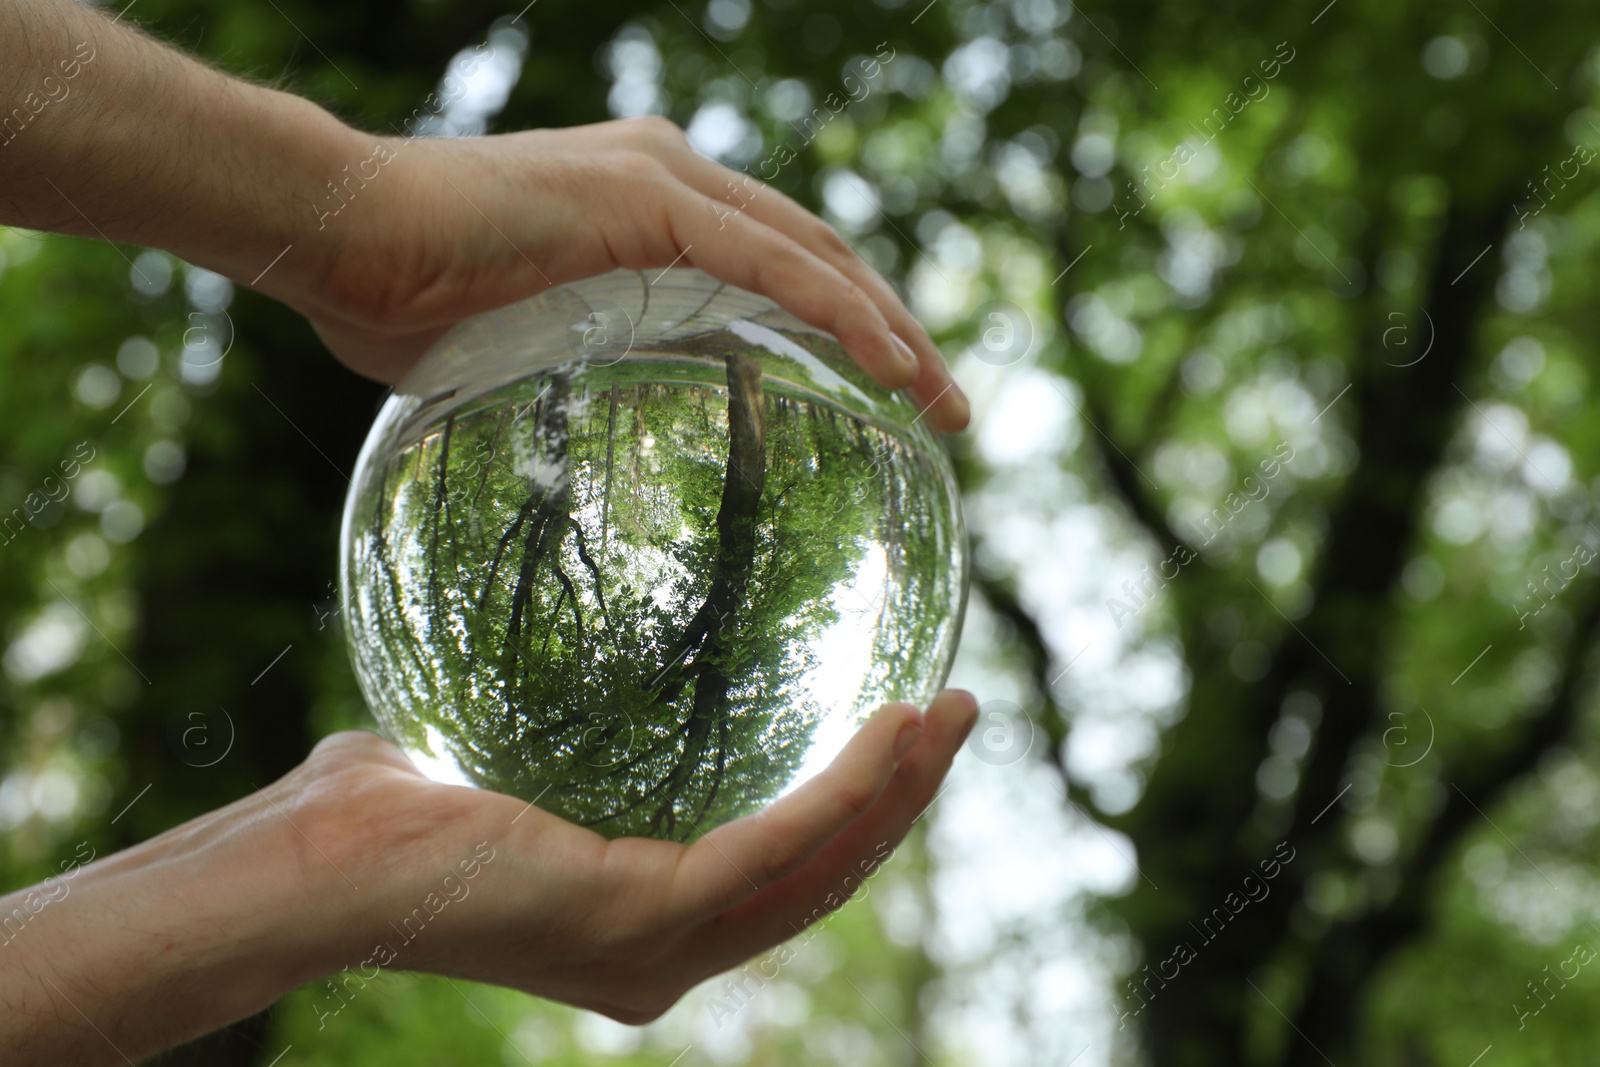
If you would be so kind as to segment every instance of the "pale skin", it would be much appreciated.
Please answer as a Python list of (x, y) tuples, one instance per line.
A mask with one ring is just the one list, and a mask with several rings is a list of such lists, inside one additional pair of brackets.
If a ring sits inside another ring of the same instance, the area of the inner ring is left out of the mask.
[[(689, 846), (637, 839), (608, 841), (508, 796), (427, 781), (388, 742), (368, 733), (335, 734), (281, 781), (138, 846), (70, 869), (70, 877), (0, 898), (0, 918), (22, 909), (30, 916), (0, 947), (0, 1063), (120, 1065), (258, 1012), (294, 987), (355, 967), (368, 974), (377, 944), (400, 945), (394, 924), (463, 880), (460, 863), (493, 852), (470, 879), (470, 894), (441, 909), (389, 966), (505, 985), (638, 1024), (657, 1017), (693, 985), (787, 939), (846, 897), (926, 810), (977, 714), (971, 695), (947, 690), (925, 711), (889, 704), (867, 723), (828, 770), (765, 811), (722, 827)], [(938, 430), (962, 429), (969, 410), (932, 341), (889, 287), (827, 226), (778, 192), (698, 156), (670, 123), (646, 119), (450, 142), (363, 135), (304, 99), (233, 80), (69, 0), (8, 0), (0, 5), (0, 224), (158, 247), (256, 288), (307, 315), (334, 355), (359, 372), (392, 383), (460, 317), (617, 267), (647, 270), (681, 262), (772, 298), (804, 321), (834, 333), (870, 376), (907, 391)], [(328, 182), (370, 157), (381, 143), (394, 157), (335, 218), (318, 218)]]

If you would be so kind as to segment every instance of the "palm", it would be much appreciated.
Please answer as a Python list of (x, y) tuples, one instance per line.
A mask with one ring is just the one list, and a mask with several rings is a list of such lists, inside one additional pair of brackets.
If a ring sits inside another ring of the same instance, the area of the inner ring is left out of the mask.
[[(762, 812), (722, 826), (689, 845), (638, 838), (609, 840), (510, 796), (430, 781), (389, 742), (364, 733), (337, 734), (322, 743), (299, 772), (301, 789), (325, 802), (313, 836), (334, 842), (333, 854), (349, 857), (356, 879), (403, 886), (405, 872), (446, 871), (477, 842), (491, 842), (494, 874), (475, 883), (472, 904), (441, 913), (438, 935), (410, 950), (402, 966), (514, 987), (594, 1010), (629, 1023), (653, 1019), (694, 984), (786, 939), (846, 900), (925, 811), (975, 717), (975, 705), (966, 694), (943, 693), (929, 709), (923, 734), (897, 765), (892, 754), (896, 735), (916, 714), (905, 705), (890, 705), (871, 720), (825, 772)], [(415, 902), (401, 892), (381, 905), (403, 915)]]

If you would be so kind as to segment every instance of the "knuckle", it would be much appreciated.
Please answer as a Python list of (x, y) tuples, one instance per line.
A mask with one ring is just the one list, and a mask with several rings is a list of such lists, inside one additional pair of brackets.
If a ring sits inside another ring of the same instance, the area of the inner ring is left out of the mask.
[(789, 834), (777, 834), (769, 837), (763, 848), (759, 873), (765, 886), (780, 880), (795, 869), (804, 857), (804, 846)]
[(862, 814), (872, 805), (877, 792), (864, 783), (855, 780), (841, 785), (836, 793), (841, 806), (852, 818)]
[(608, 169), (621, 174), (627, 179), (646, 182), (658, 182), (668, 174), (665, 164), (646, 151), (625, 150), (612, 154), (605, 162)]
[(375, 764), (390, 763), (395, 753), (392, 744), (374, 733), (360, 730), (345, 730), (327, 736), (316, 744), (302, 766), (306, 774), (314, 778), (343, 778), (359, 773)]
[(343, 754), (361, 754), (382, 749), (388, 744), (375, 734), (362, 730), (342, 730), (328, 735), (318, 742), (313, 749), (313, 753), (327, 756)]
[(776, 236), (773, 242), (773, 254), (782, 261), (787, 268), (796, 270), (809, 271), (814, 270), (814, 263), (809, 255), (799, 243), (782, 234)]
[(439, 279), (438, 270), (415, 251), (396, 247), (394, 242), (378, 242), (375, 247), (362, 246), (359, 251), (349, 245), (341, 246), (316, 281), (316, 288), (327, 304), (337, 309), (341, 321), (361, 331), (382, 331), (398, 320), (402, 321), (419, 306), (421, 295), (429, 292)]
[(860, 287), (846, 279), (841, 285), (839, 299), (841, 308), (851, 317), (863, 321), (877, 322), (881, 317), (877, 306)]
[(825, 222), (819, 220), (816, 229), (815, 238), (819, 244), (823, 248), (834, 258), (852, 260), (856, 259), (856, 254), (853, 248), (838, 232), (835, 228)]
[(677, 931), (664, 915), (657, 891), (638, 887), (620, 886), (596, 893), (582, 924), (582, 931), (587, 942), (594, 946), (598, 958), (610, 961), (635, 978), (637, 983), (656, 982), (662, 973), (670, 970), (675, 964), (678, 944)]
[(747, 172), (734, 170), (725, 166), (721, 168), (725, 173), (725, 188), (731, 192), (735, 192), (745, 200), (752, 200), (759, 196), (772, 197), (772, 186)]
[(604, 1012), (611, 1018), (626, 1025), (639, 1026), (646, 1025), (659, 1019), (681, 999), (684, 991), (676, 986), (666, 987), (654, 985), (647, 985), (626, 991)]
[(591, 946), (600, 958), (610, 960), (631, 958), (649, 943), (652, 934), (658, 932), (646, 919), (649, 909), (641, 907), (631, 895), (617, 887), (606, 887), (589, 896), (575, 926), (585, 942)]
[(655, 923), (648, 923), (638, 916), (640, 909), (630, 908), (596, 925), (594, 940), (606, 958), (632, 960), (642, 965), (655, 963), (661, 932)]
[(634, 120), (636, 130), (650, 141), (658, 145), (675, 148), (686, 142), (686, 134), (677, 124), (660, 115), (640, 116)]

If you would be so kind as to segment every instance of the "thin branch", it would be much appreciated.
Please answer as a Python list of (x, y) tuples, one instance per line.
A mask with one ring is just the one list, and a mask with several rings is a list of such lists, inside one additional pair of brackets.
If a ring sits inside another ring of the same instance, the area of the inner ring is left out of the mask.
[(1133, 518), (1159, 543), (1165, 555), (1178, 545), (1188, 543), (1172, 527), (1160, 507), (1145, 476), (1128, 454), (1129, 449), (1139, 453), (1144, 443), (1120, 442), (1113, 438), (1109, 405), (1091, 388), (1088, 375), (1079, 375), (1073, 379), (1082, 391), (1084, 416), (1091, 424), (1083, 439), (1096, 441), (1098, 454), (1107, 473), (1110, 485)]
[(992, 610), (1010, 627), (1022, 648), (1033, 684), (1047, 711), (1038, 724), (1044, 735), (1044, 760), (1056, 773), (1070, 800), (1082, 807), (1095, 811), (1090, 794), (1071, 778), (1064, 763), (1064, 750), (1069, 731), (1069, 721), (1065, 709), (1055, 697), (1050, 672), (1054, 658), (1035, 619), (1022, 605), (1008, 586), (993, 576), (975, 567), (972, 582)]

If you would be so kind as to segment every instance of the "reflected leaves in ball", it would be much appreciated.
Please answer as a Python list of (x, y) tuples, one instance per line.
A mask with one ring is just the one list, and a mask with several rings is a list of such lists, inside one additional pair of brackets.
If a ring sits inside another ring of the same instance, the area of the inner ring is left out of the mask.
[(967, 588), (965, 539), (949, 459), (907, 400), (870, 382), (835, 342), (757, 297), (684, 269), (655, 279), (621, 272), (558, 289), (458, 325), (413, 371), (380, 413), (361, 456), (346, 507), (340, 576), (352, 659), (368, 703), (384, 729), (430, 777), (509, 793), (603, 834), (686, 840), (765, 805), (823, 769), (870, 713), (890, 699), (927, 704), (949, 673)]

